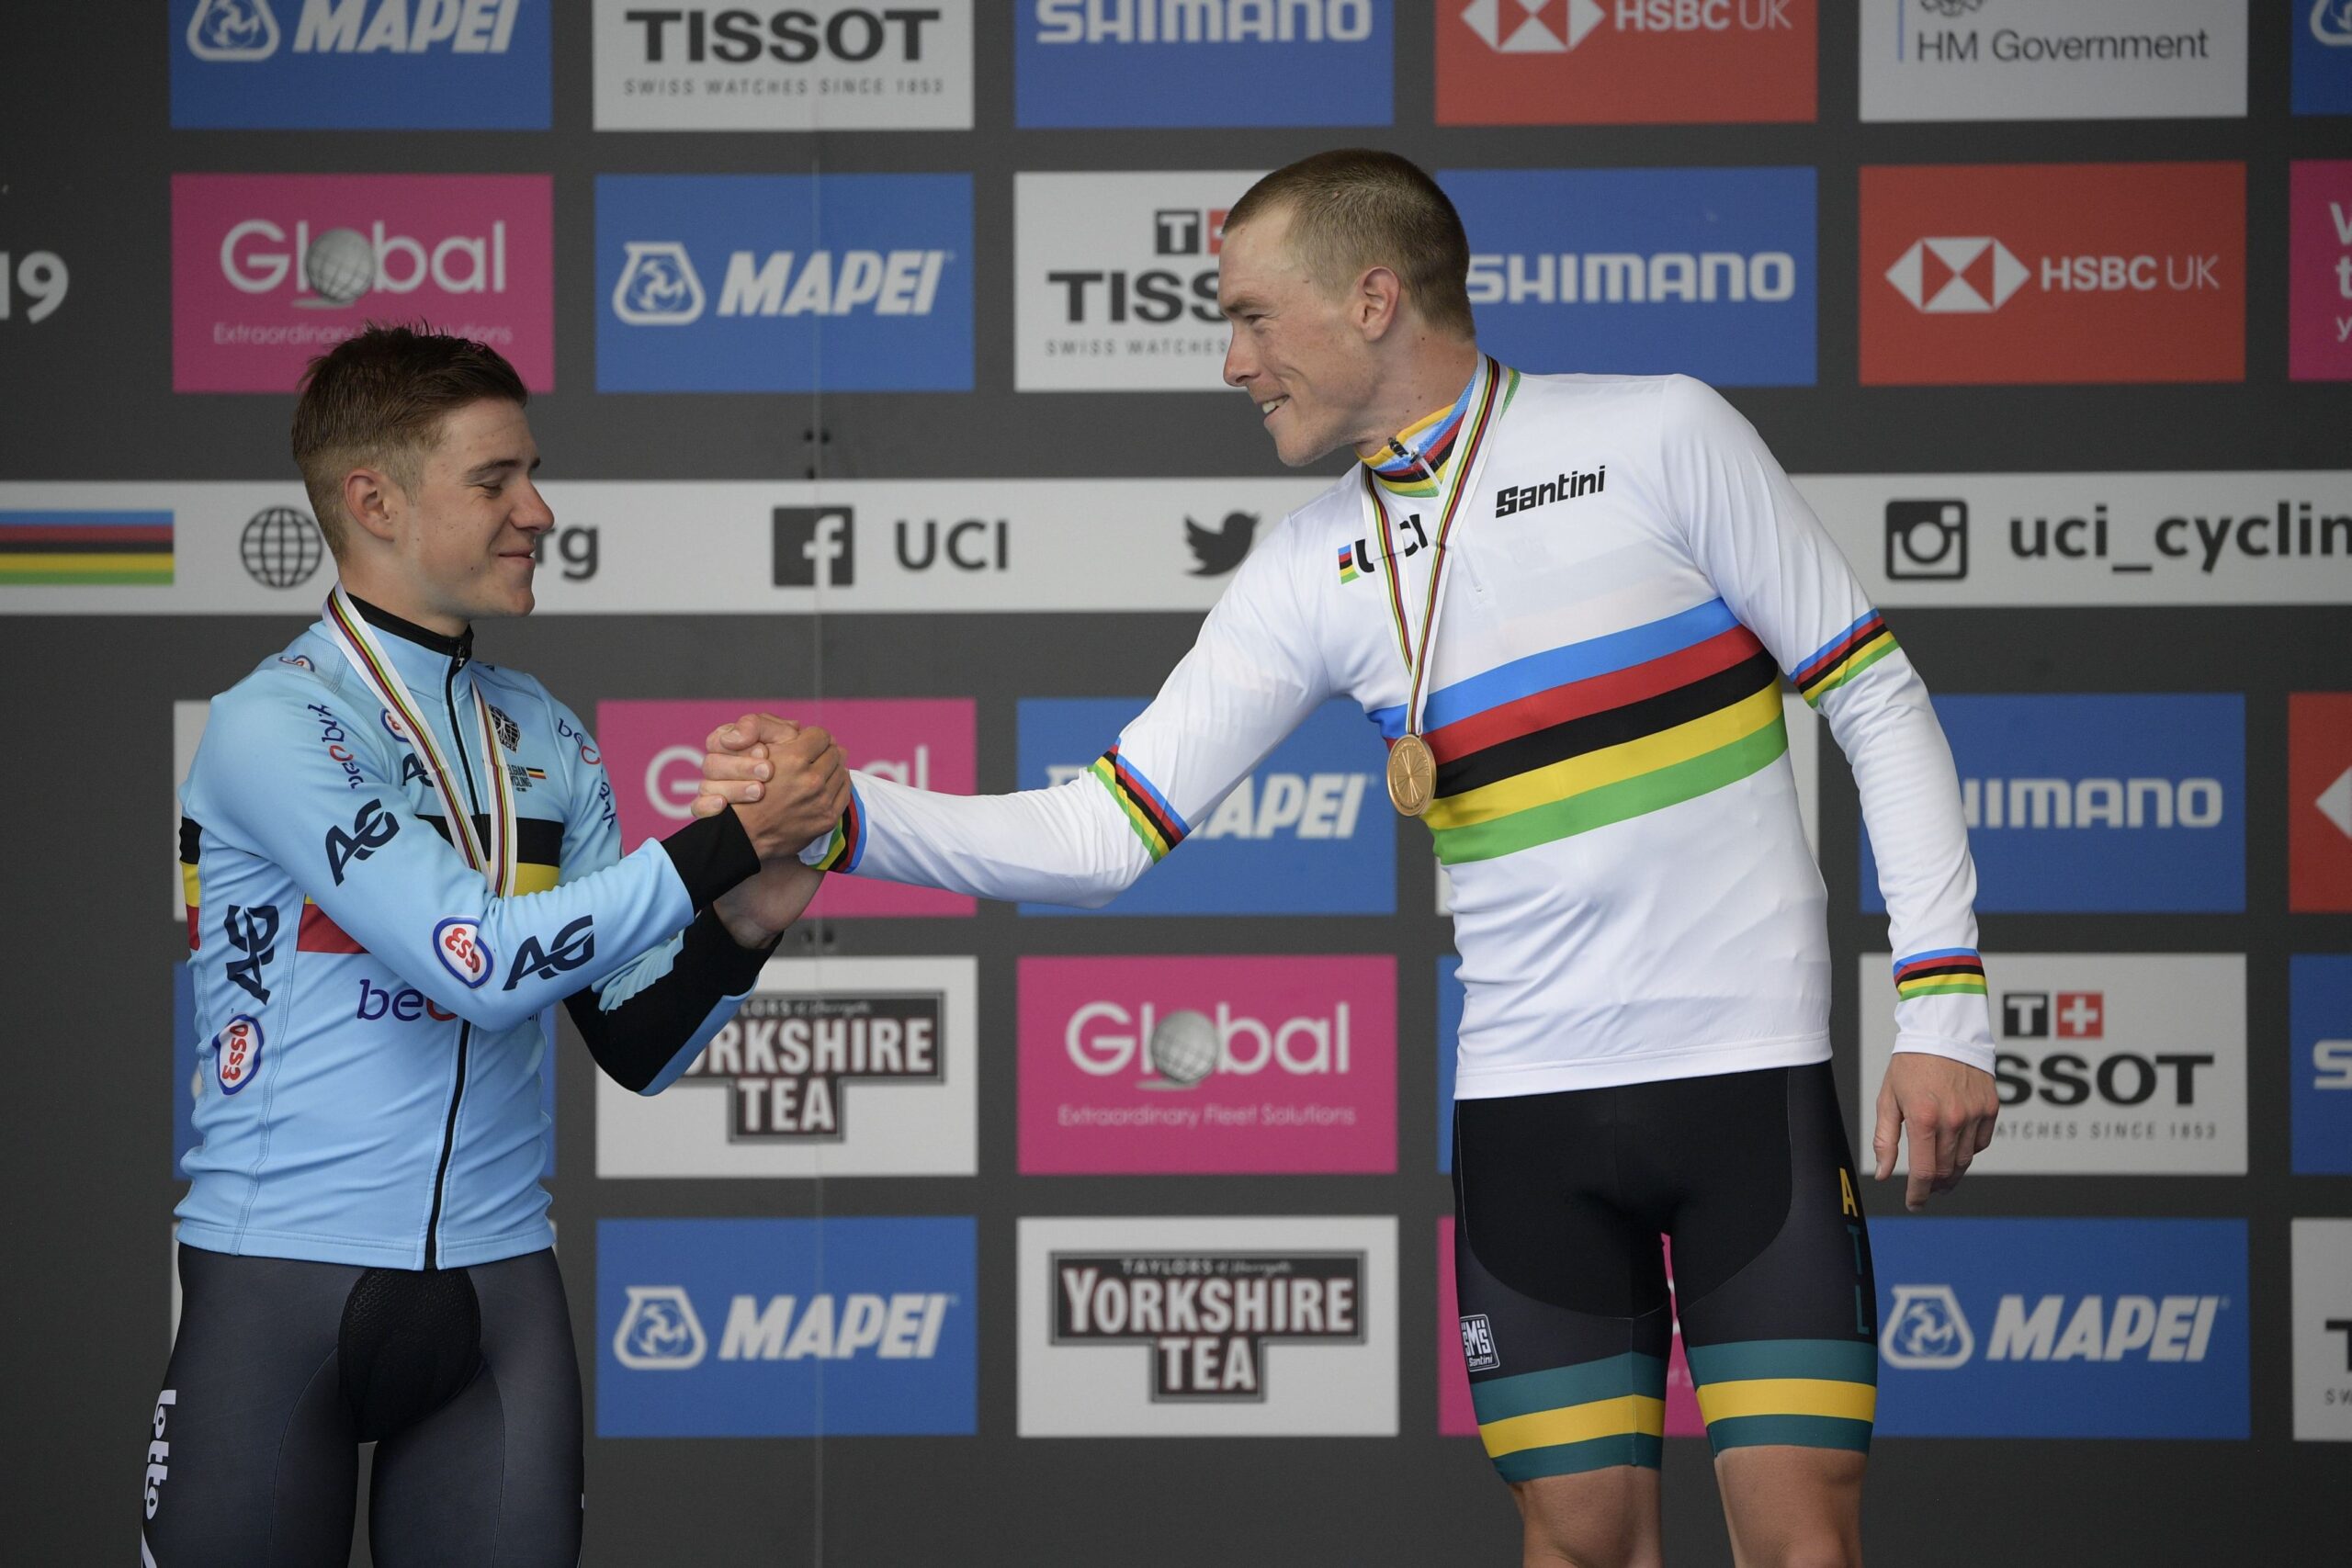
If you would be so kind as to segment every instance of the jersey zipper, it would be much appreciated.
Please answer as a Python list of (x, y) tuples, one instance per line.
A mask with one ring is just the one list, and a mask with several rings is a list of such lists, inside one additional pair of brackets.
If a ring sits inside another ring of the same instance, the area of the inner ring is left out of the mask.
[[(437, 1239), (449, 1167), (453, 1156), (456, 1126), (467, 1081), (471, 1023), (460, 1019), (454, 1081), (435, 1177), (423, 1264), (427, 1271), (439, 1268)], [(454, 681), (464, 661), (463, 655), (452, 658), (445, 676), (445, 706), (454, 747), (465, 778), (469, 812), (478, 804), (476, 784), (455, 702)], [(453, 842), (461, 824), (449, 824)]]

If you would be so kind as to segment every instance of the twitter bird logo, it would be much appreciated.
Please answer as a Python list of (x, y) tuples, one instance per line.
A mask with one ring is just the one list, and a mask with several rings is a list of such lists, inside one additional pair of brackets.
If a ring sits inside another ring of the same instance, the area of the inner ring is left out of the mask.
[(1203, 527), (1188, 516), (1185, 520), (1187, 540), (1198, 563), (1191, 574), (1197, 576), (1216, 576), (1227, 573), (1239, 564), (1251, 547), (1258, 515), (1237, 511), (1227, 513), (1219, 529), (1215, 531)]

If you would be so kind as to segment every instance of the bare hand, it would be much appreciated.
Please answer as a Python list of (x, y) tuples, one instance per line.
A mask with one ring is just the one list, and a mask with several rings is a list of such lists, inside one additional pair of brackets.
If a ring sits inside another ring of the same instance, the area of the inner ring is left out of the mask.
[(821, 727), (797, 728), (787, 734), (779, 719), (768, 732), (780, 737), (775, 743), (759, 742), (762, 757), (719, 752), (753, 773), (749, 780), (732, 786), (736, 792), (725, 804), (732, 805), (763, 862), (795, 855), (813, 839), (830, 833), (849, 803), (850, 783), (843, 753)]
[(714, 816), (729, 806), (758, 801), (775, 774), (772, 753), (800, 732), (797, 723), (769, 715), (747, 714), (734, 723), (718, 726), (707, 739), (702, 782), (692, 809), (696, 817)]
[(790, 859), (764, 866), (759, 874), (737, 886), (717, 900), (712, 908), (738, 944), (748, 949), (764, 947), (797, 919), (823, 882), (823, 874)]
[(1997, 1087), (1992, 1074), (1952, 1059), (1918, 1052), (1898, 1052), (1892, 1057), (1878, 1098), (1873, 1147), (1878, 1181), (1888, 1179), (1895, 1163), (1903, 1125), (1911, 1128), (1905, 1207), (1918, 1212), (1931, 1194), (1952, 1190), (1992, 1139), (1998, 1109)]

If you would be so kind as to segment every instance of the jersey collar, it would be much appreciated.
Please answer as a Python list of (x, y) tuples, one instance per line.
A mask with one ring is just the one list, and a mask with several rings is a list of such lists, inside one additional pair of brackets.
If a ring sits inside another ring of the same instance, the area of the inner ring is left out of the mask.
[(1383, 460), (1365, 463), (1374, 479), (1387, 493), (1414, 498), (1434, 497), (1439, 491), (1439, 483), (1477, 388), (1486, 360), (1482, 355), (1466, 386), (1450, 407), (1432, 412), (1396, 434)]
[(473, 629), (469, 626), (455, 636), (436, 632), (374, 604), (345, 589), (345, 592), (363, 619), (384, 636), (384, 652), (391, 659), (403, 680), (419, 688), (438, 694), (442, 682), (451, 674), (465, 669), (472, 660)]

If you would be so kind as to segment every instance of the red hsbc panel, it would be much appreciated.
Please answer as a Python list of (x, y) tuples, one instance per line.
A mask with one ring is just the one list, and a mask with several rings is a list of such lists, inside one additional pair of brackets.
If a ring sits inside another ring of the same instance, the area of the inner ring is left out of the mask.
[(2289, 695), (2288, 789), (2289, 793), (2289, 908), (2294, 911), (2352, 911), (2352, 694), (2298, 694)]
[(1867, 166), (1860, 171), (1860, 381), (1879, 385), (2237, 381), (2244, 378), (2245, 170), (2240, 163)]
[(1438, 0), (1436, 26), (1436, 120), (1444, 125), (1602, 124), (1813, 121), (1816, 115), (1816, 0)]

